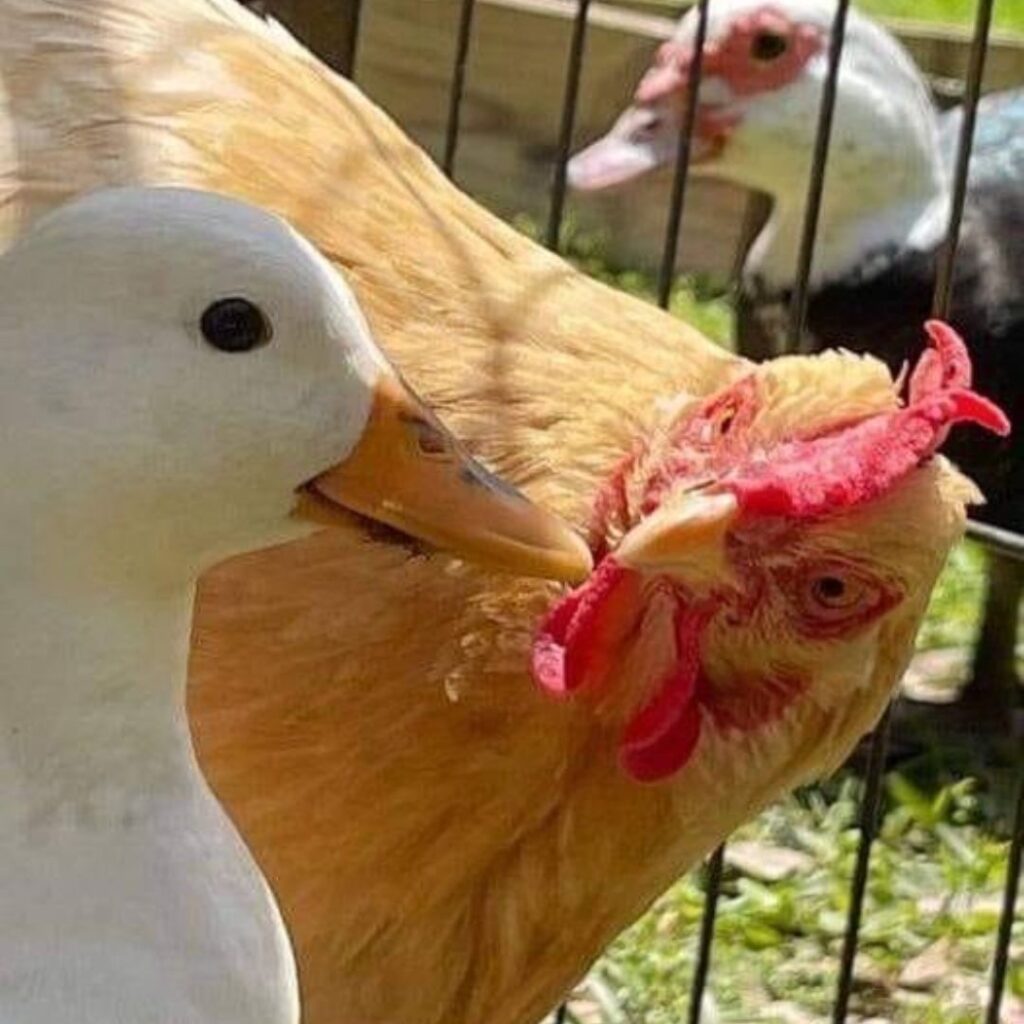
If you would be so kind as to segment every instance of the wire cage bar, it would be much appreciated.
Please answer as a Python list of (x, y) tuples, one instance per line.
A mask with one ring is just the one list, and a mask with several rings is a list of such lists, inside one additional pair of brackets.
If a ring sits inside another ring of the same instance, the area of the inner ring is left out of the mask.
[(892, 709), (891, 704), (886, 710), (871, 739), (868, 764), (860, 812), (860, 836), (850, 890), (850, 902), (842, 948), (836, 994), (833, 1010), (833, 1024), (846, 1024), (854, 979), (854, 970), (859, 944), (860, 929), (869, 876), (871, 852), (878, 829), (882, 803), (882, 782), (890, 734)]
[(351, 0), (349, 19), (349, 30), (347, 44), (347, 49), (342, 58), (342, 62), (339, 71), (348, 78), (353, 78), (355, 74), (358, 43), (362, 21), (362, 9), (364, 0)]
[(838, 79), (845, 38), (850, 0), (838, 0), (830, 37), (827, 71), (820, 104), (819, 119), (815, 138), (798, 260), (796, 281), (790, 305), (787, 341), (789, 348), (795, 351), (802, 349), (809, 297), (809, 287), (822, 201), (837, 93)]
[(975, 28), (973, 36), (963, 106), (964, 114), (960, 134), (953, 183), (953, 192), (946, 238), (941, 251), (937, 271), (932, 314), (938, 317), (946, 317), (951, 303), (956, 257), (966, 198), (973, 138), (991, 27), (994, 0), (978, 0)]
[(690, 995), (688, 1018), (688, 1024), (701, 1024), (705, 995), (709, 979), (718, 905), (720, 899), (725, 859), (725, 845), (723, 844), (714, 851), (707, 863), (705, 871), (705, 901), (698, 942), (697, 957)]
[[(698, 90), (696, 86), (687, 91), (685, 110), (675, 159), (672, 189), (662, 259), (659, 272), (657, 299), (661, 309), (668, 309), (675, 275), (690, 166), (692, 139), (696, 122)], [(691, 71), (693, 82), (698, 83), (702, 80), (705, 43), (707, 35), (709, 8), (709, 0), (699, 0), (694, 55)]]
[(454, 168), (461, 124), (461, 112), (465, 89), (466, 67), (472, 31), (476, 0), (462, 0), (457, 31), (448, 114), (446, 124), (444, 148), (441, 165), (444, 172), (449, 178), (454, 178)]
[[(788, 346), (794, 351), (803, 345), (816, 235), (823, 194), (848, 11), (851, 0), (838, 0), (829, 47), (827, 68), (810, 171), (796, 285), (791, 298), (787, 329)], [(831, 1022), (841, 1024), (847, 1021), (873, 845), (880, 822), (884, 774), (892, 714), (890, 706), (884, 713), (870, 743), (859, 817), (860, 838), (850, 885), (850, 901)], [(958, 242), (965, 204), (972, 143), (990, 33), (994, 0), (978, 0), (965, 91), (948, 226), (937, 265), (933, 310), (938, 317), (949, 312)], [(696, 47), (673, 175), (657, 289), (657, 304), (667, 309), (676, 271), (689, 176), (690, 154), (711, 0), (697, 0)], [(545, 241), (555, 252), (560, 248), (567, 189), (566, 169), (573, 143), (591, 0), (577, 0), (568, 52)], [(1009, 851), (1003, 901), (993, 955), (990, 997), (984, 1024), (999, 1024), (1024, 853), (1024, 776), (1022, 772)], [(460, 0), (441, 166), (447, 175), (453, 176), (458, 147), (476, 0)], [(700, 1024), (711, 965), (717, 912), (725, 864), (725, 845), (713, 852), (705, 866), (705, 899), (687, 1024)], [(1024, 535), (971, 521), (968, 535), (1002, 556), (1024, 561)], [(343, 73), (354, 74), (363, 0), (351, 0), (349, 50)], [(566, 1024), (570, 1009), (565, 1002), (554, 1011), (553, 1024)]]
[(984, 1024), (999, 1024), (1001, 1007), (1007, 979), (1012, 931), (1020, 885), (1024, 844), (1024, 772), (1021, 772), (1012, 842), (1008, 859), (1003, 902), (997, 936), (991, 979), (991, 993)]
[(567, 165), (571, 154), (577, 110), (590, 4), (591, 0), (577, 0), (577, 10), (574, 20), (567, 62), (566, 80), (548, 220), (545, 235), (545, 244), (554, 251), (559, 252), (567, 186)]
[(967, 535), (992, 551), (1018, 561), (1024, 561), (1024, 538), (1021, 534), (984, 523), (970, 521), (967, 526)]

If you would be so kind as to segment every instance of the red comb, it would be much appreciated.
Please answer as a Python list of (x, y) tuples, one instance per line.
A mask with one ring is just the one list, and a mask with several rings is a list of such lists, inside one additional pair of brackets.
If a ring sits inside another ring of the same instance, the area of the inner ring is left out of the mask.
[(770, 461), (752, 469), (745, 467), (725, 482), (748, 512), (797, 518), (812, 518), (878, 498), (937, 450), (955, 424), (969, 421), (1002, 437), (1010, 432), (1010, 421), (996, 405), (969, 389), (972, 368), (965, 344), (952, 328), (936, 320), (924, 325), (931, 344), (911, 376), (908, 391), (909, 405), (897, 411), (876, 415), (845, 428), (811, 440), (790, 442), (776, 449)]
[(942, 321), (930, 320), (925, 323), (924, 328), (931, 345), (922, 355), (909, 381), (908, 397), (911, 404), (936, 391), (951, 388), (969, 388), (972, 381), (972, 368), (966, 346), (956, 331)]

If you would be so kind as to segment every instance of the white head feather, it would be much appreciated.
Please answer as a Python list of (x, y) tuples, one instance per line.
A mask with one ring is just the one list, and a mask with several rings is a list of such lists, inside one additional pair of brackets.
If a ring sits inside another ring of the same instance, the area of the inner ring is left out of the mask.
[[(939, 239), (948, 189), (947, 174), (939, 147), (937, 116), (924, 79), (901, 44), (877, 22), (850, 9), (845, 36), (812, 282), (819, 283), (844, 277), (874, 253), (892, 246), (930, 246)], [(734, 93), (727, 80), (706, 68), (698, 108), (734, 122), (715, 151), (704, 151), (698, 139), (691, 173), (728, 180), (768, 194), (774, 203), (771, 219), (752, 249), (745, 270), (748, 277), (760, 277), (769, 290), (785, 289), (794, 281), (815, 136), (828, 61), (828, 41), (836, 11), (836, 0), (718, 0), (709, 7), (707, 46), (726, 40), (737, 20), (759, 12), (777, 12), (796, 25), (819, 32), (823, 44), (788, 85), (744, 94)], [(569, 177), (579, 188), (597, 188), (626, 180), (656, 166), (671, 163), (682, 114), (681, 92), (653, 103), (633, 105), (606, 137), (573, 159)], [(673, 40), (682, 52), (693, 48), (697, 29), (697, 11), (692, 9), (681, 19)]]
[[(157, 569), (156, 561), (191, 572), (228, 554), (296, 534), (290, 517), (297, 487), (346, 456), (361, 436), (384, 363), (350, 291), (315, 249), (278, 218), (234, 200), (189, 190), (125, 188), (100, 192), (55, 211), (8, 253), (0, 267), (0, 416), (7, 440), (0, 460), (7, 478), (32, 481), (30, 487), (6, 489), (5, 522), (31, 521), (33, 533), (52, 532), (42, 551), (64, 551), (63, 538), (89, 538), (91, 555), (108, 566)], [(242, 297), (263, 312), (268, 332), (266, 343), (242, 354), (220, 351), (201, 336), (202, 313), (220, 299)]]

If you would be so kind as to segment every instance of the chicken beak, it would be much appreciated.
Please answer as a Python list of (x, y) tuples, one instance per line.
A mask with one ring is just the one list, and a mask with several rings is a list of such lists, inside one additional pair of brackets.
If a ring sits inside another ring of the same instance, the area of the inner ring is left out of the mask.
[(296, 515), (329, 526), (346, 517), (338, 509), (354, 511), (486, 568), (573, 583), (586, 577), (592, 566), (591, 554), (582, 539), (554, 515), (543, 510), (470, 457), (436, 417), (395, 374), (386, 371), (377, 381), (371, 413), (358, 443), (345, 460), (313, 479), (303, 490)]
[(726, 543), (727, 533), (738, 517), (738, 504), (733, 494), (690, 491), (668, 501), (643, 520), (623, 538), (615, 552), (616, 559), (620, 564), (638, 571), (652, 573), (672, 573), (696, 584), (718, 584), (732, 581), (734, 574), (727, 557)]

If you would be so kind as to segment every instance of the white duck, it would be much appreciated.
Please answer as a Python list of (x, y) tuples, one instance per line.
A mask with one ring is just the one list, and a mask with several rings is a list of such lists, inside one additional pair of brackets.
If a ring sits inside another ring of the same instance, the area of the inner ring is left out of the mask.
[(2, 427), (0, 666), (0, 1019), (7, 1024), (284, 1024), (298, 1019), (296, 971), (285, 930), (264, 878), (197, 769), (183, 706), (194, 583), (202, 568), (242, 550), (273, 544), (310, 530), (296, 504), (357, 529), (343, 505), (485, 561), (560, 578), (583, 574), (590, 556), (574, 534), (471, 462), (392, 371), (374, 343), (355, 301), (334, 269), (284, 222), (235, 200), (188, 190), (131, 188), (95, 193), (49, 215), (0, 261), (0, 423)]

